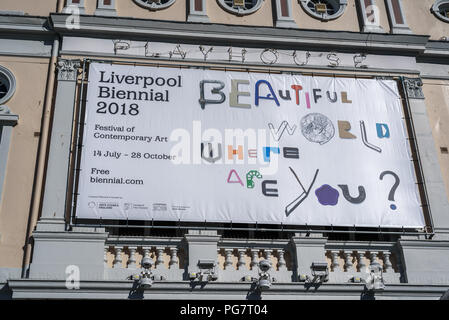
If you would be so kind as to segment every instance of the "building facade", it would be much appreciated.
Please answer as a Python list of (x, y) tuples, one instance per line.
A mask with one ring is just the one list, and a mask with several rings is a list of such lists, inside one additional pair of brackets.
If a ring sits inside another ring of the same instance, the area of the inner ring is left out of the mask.
[[(449, 288), (449, 0), (165, 0), (44, 0), (32, 2), (23, 0), (2, 0), (0, 4), (0, 297), (7, 299), (73, 298), (99, 299), (440, 299)], [(95, 64), (173, 69), (227, 71), (344, 79), (365, 79), (396, 82), (401, 101), (408, 146), (424, 221), (422, 228), (398, 227), (335, 226), (240, 223), (113, 219), (106, 221), (77, 219), (77, 201), (87, 93), (92, 83), (90, 69)], [(269, 289), (263, 287), (263, 280), (269, 280)], [(269, 261), (269, 267), (265, 270), (262, 261)]]

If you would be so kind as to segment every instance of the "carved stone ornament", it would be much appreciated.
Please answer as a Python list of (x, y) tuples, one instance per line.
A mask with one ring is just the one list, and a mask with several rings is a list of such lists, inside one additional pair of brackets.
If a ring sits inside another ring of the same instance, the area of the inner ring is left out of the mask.
[(63, 81), (75, 81), (77, 78), (78, 72), (78, 68), (80, 68), (81, 64), (82, 63), (78, 60), (67, 60), (62, 59), (57, 62), (58, 75), (58, 80)]
[(411, 99), (425, 99), (424, 94), (422, 90), (423, 83), (421, 79), (419, 78), (405, 78), (404, 81), (405, 86), (408, 98)]
[(15, 126), (17, 123), (19, 119), (18, 115), (12, 114), (9, 108), (5, 105), (0, 105), (0, 125), (13, 126)]
[(0, 115), (9, 115), (10, 113), (10, 111), (8, 107), (3, 105), (0, 105)]

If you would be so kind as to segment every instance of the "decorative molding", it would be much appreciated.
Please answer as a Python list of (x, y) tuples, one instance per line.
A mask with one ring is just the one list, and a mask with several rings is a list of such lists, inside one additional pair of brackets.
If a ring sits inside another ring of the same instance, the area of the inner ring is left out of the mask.
[[(286, 29), (280, 37), (278, 28), (192, 23), (173, 22), (125, 18), (98, 17), (84, 15), (80, 17), (80, 22), (83, 27), (83, 36), (96, 38), (102, 34), (117, 34), (122, 39), (132, 38), (138, 41), (165, 41), (169, 38), (178, 43), (189, 40), (198, 43), (214, 43), (214, 45), (235, 46), (246, 46), (250, 43), (259, 43), (268, 48), (288, 47), (297, 49), (304, 48), (309, 51), (321, 48), (328, 51), (331, 46), (336, 50), (344, 49), (357, 50), (362, 49), (366, 52), (393, 51), (399, 55), (403, 53), (412, 54), (418, 54), (423, 53), (430, 36), (426, 35), (399, 35), (379, 34), (375, 35), (343, 31), (339, 32), (312, 30)], [(79, 36), (79, 31), (66, 29), (66, 15), (56, 14), (50, 14), (56, 32), (64, 36)]]
[[(80, 290), (67, 290), (65, 280), (17, 279), (12, 279), (7, 282), (13, 294), (13, 299), (74, 299), (129, 299), (129, 294), (133, 286), (133, 282), (128, 280), (114, 281), (109, 280), (91, 281), (81, 281)], [(198, 299), (212, 299), (226, 296), (230, 300), (237, 300), (245, 297), (248, 291), (248, 282), (211, 282), (204, 286), (199, 286), (192, 288), (190, 281), (157, 281), (157, 287), (145, 291), (144, 299), (177, 299), (181, 300), (192, 299), (192, 294)], [(447, 285), (388, 284), (381, 294), (382, 298), (425, 299), (433, 298), (438, 299), (447, 291)], [(364, 286), (360, 284), (349, 283), (341, 284), (323, 283), (312, 293), (315, 299), (321, 298), (328, 299), (331, 292), (338, 297), (359, 299), (364, 291)], [(286, 297), (283, 299), (301, 299), (310, 298), (311, 294), (310, 287), (299, 285), (295, 283), (274, 283), (270, 289), (263, 298), (268, 300), (277, 296)]]
[(418, 78), (404, 78), (404, 82), (406, 89), (408, 98), (411, 99), (425, 99), (424, 94), (422, 89), (423, 85), (422, 79)]
[(310, 9), (309, 4), (313, 4), (314, 0), (299, 0), (299, 1), (305, 12), (309, 14), (311, 17), (322, 20), (323, 21), (327, 21), (334, 20), (340, 17), (344, 12), (347, 6), (347, 0), (326, 0), (324, 1), (327, 5), (328, 4), (336, 6), (339, 6), (338, 11), (331, 15), (329, 15), (326, 13), (322, 13), (322, 14), (315, 12)]
[(81, 62), (78, 60), (72, 60), (60, 59), (57, 64), (58, 74), (58, 81), (76, 81), (78, 74), (78, 69), (81, 65)]
[(0, 105), (0, 126), (14, 126), (18, 123), (19, 117), (18, 115), (12, 114), (9, 108), (5, 105)]
[(176, 0), (161, 0), (157, 1), (153, 0), (133, 0), (136, 4), (142, 7), (153, 11), (165, 9), (169, 7), (174, 4)]
[[(217, 0), (218, 3), (222, 8), (230, 13), (240, 16), (248, 15), (253, 13), (259, 10), (265, 0), (257, 0), (257, 2), (252, 8), (246, 9), (239, 6), (230, 6), (227, 2), (231, 1), (235, 2), (232, 0)], [(242, 0), (246, 2), (248, 0)]]

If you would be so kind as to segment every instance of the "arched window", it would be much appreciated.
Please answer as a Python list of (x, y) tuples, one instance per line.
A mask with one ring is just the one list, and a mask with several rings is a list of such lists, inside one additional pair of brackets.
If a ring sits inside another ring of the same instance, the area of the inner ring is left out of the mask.
[(449, 22), (449, 0), (437, 0), (432, 7), (431, 10), (438, 18), (446, 22)]
[(176, 0), (133, 0), (135, 3), (144, 8), (146, 8), (150, 10), (159, 10), (167, 8), (173, 4)]
[(0, 105), (4, 104), (6, 102), (11, 98), (15, 91), (16, 85), (15, 79), (12, 73), (7, 69), (1, 66), (0, 67)]
[(224, 9), (229, 12), (238, 15), (247, 15), (256, 12), (261, 6), (264, 0), (218, 0), (219, 5)]
[(347, 5), (347, 0), (300, 0), (302, 6), (307, 13), (313, 17), (322, 20), (331, 20), (335, 19), (339, 17), (343, 14), (345, 9)]

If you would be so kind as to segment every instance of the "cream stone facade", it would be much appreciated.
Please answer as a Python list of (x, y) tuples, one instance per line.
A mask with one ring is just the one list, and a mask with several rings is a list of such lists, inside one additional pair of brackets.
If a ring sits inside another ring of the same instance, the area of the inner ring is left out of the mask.
[[(247, 0), (245, 9), (231, 0), (174, 0), (150, 1), (128, 0), (1, 0), (0, 5), (0, 81), (12, 73), (15, 82), (9, 81), (4, 88), (13, 95), (0, 105), (0, 299), (58, 298), (165, 299), (246, 299), (253, 280), (259, 277), (259, 262), (265, 259), (271, 262), (270, 272), (277, 280), (267, 292), (254, 291), (256, 298), (310, 299), (309, 283), (311, 263), (319, 261), (327, 264), (329, 277), (315, 292), (313, 299), (439, 299), (449, 288), (449, 22), (432, 12), (431, 7), (440, 5), (442, 15), (449, 14), (449, 0)], [(425, 229), (399, 229), (339, 228), (300, 226), (286, 230), (269, 226), (196, 223), (190, 224), (116, 221), (109, 224), (99, 221), (78, 221), (72, 216), (76, 191), (79, 149), (78, 140), (81, 131), (88, 68), (93, 60), (110, 63), (279, 73), (283, 72), (353, 78), (389, 79), (397, 81), (401, 93), (426, 225)], [(367, 291), (362, 269), (381, 265), (386, 288), (379, 291)], [(144, 289), (133, 276), (141, 274), (145, 256), (153, 261), (154, 286)], [(211, 272), (218, 278), (211, 278), (201, 290), (192, 289), (192, 273)], [(199, 48), (215, 48), (207, 58)], [(80, 285), (76, 290), (66, 287), (73, 280)], [(162, 49), (156, 54), (155, 43)]]

